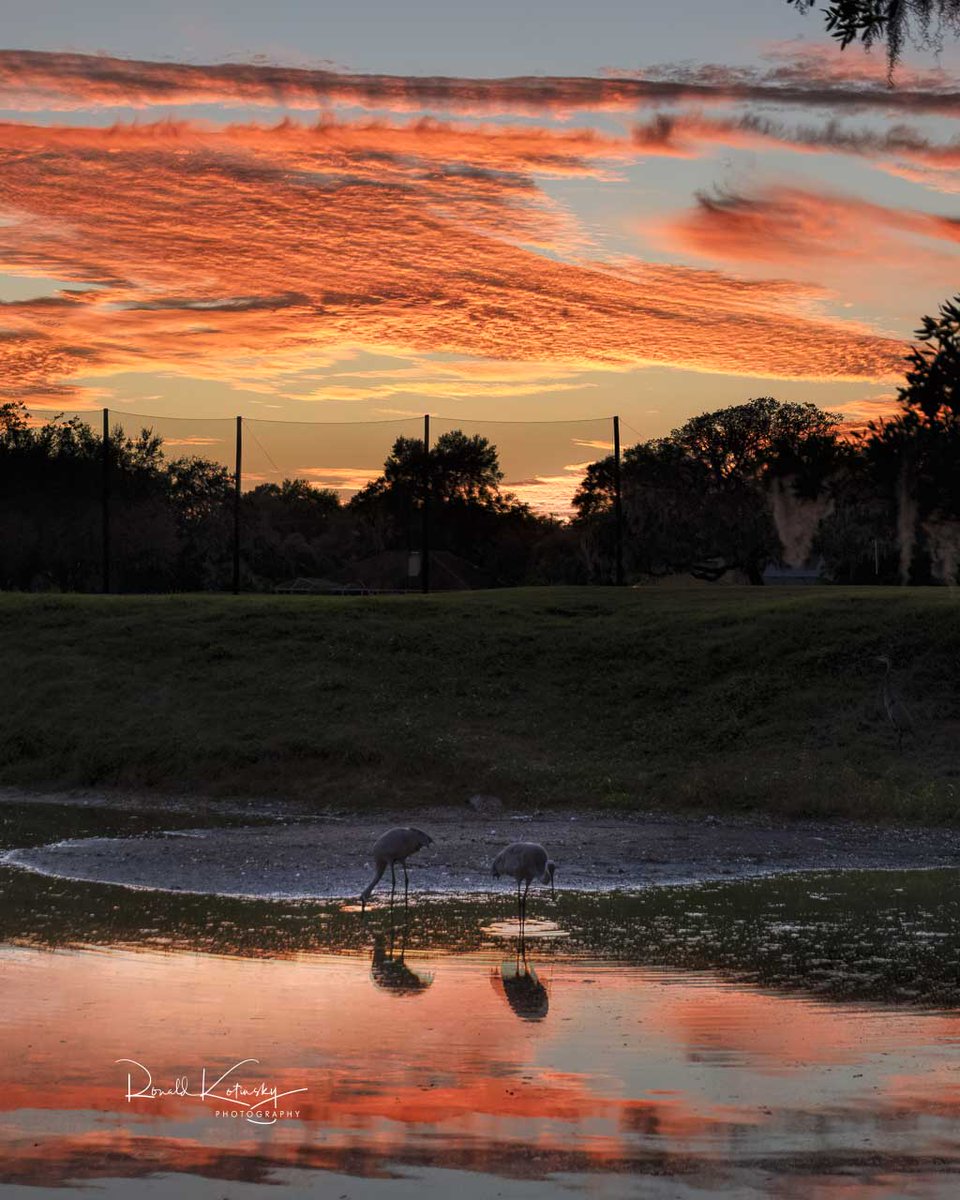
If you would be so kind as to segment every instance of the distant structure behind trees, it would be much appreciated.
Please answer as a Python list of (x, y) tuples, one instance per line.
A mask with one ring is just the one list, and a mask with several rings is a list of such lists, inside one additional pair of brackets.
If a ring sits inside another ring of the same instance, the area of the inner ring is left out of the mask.
[[(98, 591), (102, 585), (105, 459), (109, 461), (110, 586), (115, 591), (203, 591), (231, 587), (234, 521), (242, 531), (240, 586), (245, 590), (405, 590), (420, 586), (414, 575), (426, 516), (438, 588), (615, 582), (618, 537), (615, 457), (590, 463), (576, 492), (570, 521), (544, 516), (504, 489), (497, 447), (485, 437), (453, 429), (439, 436), (426, 453), (421, 439), (397, 437), (381, 474), (344, 503), (337, 492), (297, 478), (262, 484), (238, 495), (229, 469), (201, 456), (167, 458), (161, 439), (148, 429), (133, 438), (113, 429), (107, 443), (79, 418), (33, 424), (21, 403), (0, 405), (0, 589)], [(626, 448), (620, 466), (623, 558), (627, 583), (683, 575), (706, 581), (810, 580), (844, 583), (956, 584), (960, 579), (960, 296), (924, 320), (908, 362), (897, 415), (852, 432), (837, 415), (807, 403), (782, 403), (768, 396), (693, 417), (670, 434)]]

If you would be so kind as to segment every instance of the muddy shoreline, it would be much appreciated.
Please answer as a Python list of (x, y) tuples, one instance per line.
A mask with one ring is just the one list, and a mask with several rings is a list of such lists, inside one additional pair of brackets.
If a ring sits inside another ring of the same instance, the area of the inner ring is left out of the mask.
[[(356, 897), (372, 874), (371, 848), (378, 834), (395, 824), (414, 824), (430, 833), (436, 842), (409, 861), (411, 890), (436, 895), (486, 893), (502, 889), (491, 877), (489, 864), (503, 846), (514, 840), (540, 841), (558, 863), (557, 887), (603, 891), (811, 870), (960, 867), (960, 830), (834, 822), (644, 813), (620, 815), (588, 810), (522, 814), (505, 811), (480, 814), (466, 806), (403, 812), (307, 815), (301, 808), (273, 802), (237, 804), (234, 814), (238, 820), (267, 819), (270, 824), (205, 829), (203, 806), (184, 798), (46, 794), (37, 795), (6, 789), (0, 792), (0, 806), (54, 803), (105, 809), (143, 807), (157, 813), (157, 834), (132, 837), (86, 837), (5, 852), (0, 863), (62, 878), (182, 892), (291, 899), (336, 899)], [(196, 828), (163, 831), (163, 813), (181, 813), (191, 805), (197, 816)], [(389, 873), (377, 894), (389, 894)]]

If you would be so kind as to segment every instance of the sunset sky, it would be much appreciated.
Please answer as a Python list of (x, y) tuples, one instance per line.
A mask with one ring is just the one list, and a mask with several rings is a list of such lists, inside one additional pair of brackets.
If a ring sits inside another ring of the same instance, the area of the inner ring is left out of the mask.
[[(781, 0), (592, 0), (494, 0), (484, 6), (437, 0), (357, 0), (349, 5), (293, 0), (170, 0), (150, 12), (122, 1), (0, 3), (0, 391), (35, 408), (109, 408), (174, 416), (383, 421), (429, 411), (453, 419), (546, 421), (622, 414), (630, 441), (663, 433), (693, 413), (759, 395), (811, 400), (859, 419), (889, 406), (905, 345), (920, 318), (955, 290), (960, 239), (960, 54), (908, 54), (890, 90), (882, 52), (838, 51), (816, 15), (803, 17)], [(377, 461), (300, 462), (292, 451), (291, 469), (364, 473)], [(554, 459), (517, 465), (533, 479), (557, 467)], [(591, 426), (579, 443), (603, 442)]]

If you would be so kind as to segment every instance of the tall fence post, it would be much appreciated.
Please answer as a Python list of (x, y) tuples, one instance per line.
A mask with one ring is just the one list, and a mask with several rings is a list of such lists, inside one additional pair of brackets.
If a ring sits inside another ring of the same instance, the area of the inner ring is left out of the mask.
[(111, 482), (110, 459), (109, 409), (105, 407), (102, 414), (102, 524), (101, 530), (102, 550), (102, 575), (101, 586), (103, 594), (107, 594), (111, 591), (110, 530), (110, 486)]
[(621, 464), (620, 419), (616, 414), (613, 418), (614, 444), (614, 482), (615, 532), (615, 581), (617, 586), (622, 586), (624, 582), (623, 549), (623, 517), (621, 483)]
[(431, 477), (429, 456), (430, 450), (430, 414), (424, 414), (424, 466), (423, 489), (421, 547), (421, 589), (424, 594), (430, 593), (430, 521)]
[(242, 416), (236, 416), (236, 444), (234, 490), (233, 523), (233, 594), (239, 594), (240, 588), (240, 537), (241, 515), (240, 505), (241, 500), (242, 460)]

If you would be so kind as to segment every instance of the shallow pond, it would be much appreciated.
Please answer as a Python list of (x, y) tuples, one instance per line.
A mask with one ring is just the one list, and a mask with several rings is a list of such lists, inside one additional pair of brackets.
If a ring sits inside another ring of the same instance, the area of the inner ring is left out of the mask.
[(101, 1196), (224, 1198), (308, 1196), (615, 1197), (954, 1197), (960, 1190), (960, 873), (953, 871), (816, 874), (658, 889), (631, 896), (532, 893), (526, 953), (520, 953), (508, 897), (429, 901), (359, 913), (340, 906), (211, 898), (69, 883), (6, 868), (0, 871), (0, 1192), (32, 1198), (95, 1190)]

